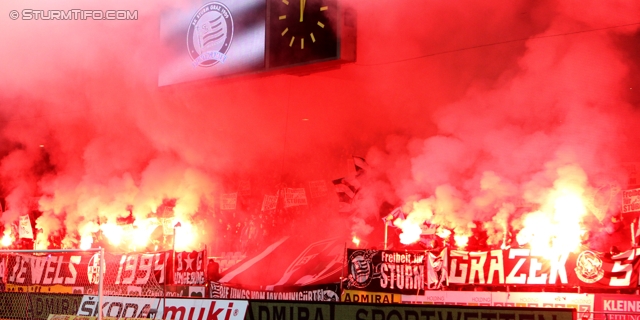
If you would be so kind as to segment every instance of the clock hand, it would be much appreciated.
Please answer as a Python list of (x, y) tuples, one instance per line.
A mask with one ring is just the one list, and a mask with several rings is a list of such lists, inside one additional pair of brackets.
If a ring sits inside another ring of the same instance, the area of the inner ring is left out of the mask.
[(303, 22), (303, 15), (306, 2), (306, 0), (300, 0), (300, 22)]

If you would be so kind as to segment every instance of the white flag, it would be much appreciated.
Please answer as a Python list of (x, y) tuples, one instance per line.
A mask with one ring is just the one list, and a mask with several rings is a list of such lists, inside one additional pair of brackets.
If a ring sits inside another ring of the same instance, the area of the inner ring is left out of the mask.
[(427, 252), (427, 266), (426, 285), (428, 290), (437, 290), (442, 289), (443, 286), (448, 286), (448, 249), (444, 248), (437, 256), (431, 252)]
[(22, 215), (21, 217), (20, 215), (19, 232), (19, 238), (34, 239), (33, 230), (31, 224), (30, 219), (28, 215)]

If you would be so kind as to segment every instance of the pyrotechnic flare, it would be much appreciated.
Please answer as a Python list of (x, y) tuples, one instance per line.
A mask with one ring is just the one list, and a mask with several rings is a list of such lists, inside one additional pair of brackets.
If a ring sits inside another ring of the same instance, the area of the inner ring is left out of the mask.
[(5, 231), (3, 236), (1, 240), (0, 239), (0, 244), (4, 247), (8, 247), (12, 244), (14, 240), (12, 235), (11, 235), (9, 231)]

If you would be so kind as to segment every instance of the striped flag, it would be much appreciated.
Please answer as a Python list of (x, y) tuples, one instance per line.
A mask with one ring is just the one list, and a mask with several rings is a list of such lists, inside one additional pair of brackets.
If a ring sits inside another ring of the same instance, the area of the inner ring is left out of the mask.
[(356, 177), (360, 176), (370, 170), (370, 168), (368, 164), (364, 158), (356, 156), (353, 156), (353, 162), (355, 170), (356, 176)]

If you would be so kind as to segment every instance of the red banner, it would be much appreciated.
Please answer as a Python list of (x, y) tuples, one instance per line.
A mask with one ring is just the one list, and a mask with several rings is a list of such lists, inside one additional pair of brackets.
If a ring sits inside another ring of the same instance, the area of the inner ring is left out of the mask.
[[(98, 281), (100, 263), (99, 254), (83, 253), (68, 253), (64, 254), (50, 254), (46, 256), (40, 256), (24, 254), (6, 254), (0, 255), (0, 270), (5, 270), (0, 277), (0, 282), (5, 284), (9, 287), (15, 288), (21, 286), (52, 286), (75, 287), (96, 285)], [(170, 252), (151, 253), (105, 254), (104, 273), (104, 283), (116, 285), (133, 285), (164, 284), (166, 280), (165, 270)]]
[(175, 268), (173, 274), (173, 284), (192, 285), (205, 285), (205, 277), (206, 255), (205, 251), (193, 251), (189, 252), (175, 252)]
[[(479, 285), (498, 286), (513, 285), (536, 286), (573, 286), (611, 288), (633, 288), (638, 287), (638, 267), (640, 263), (640, 251), (636, 248), (613, 256), (586, 249), (575, 253), (567, 253), (555, 255), (544, 255), (529, 249), (519, 248), (515, 249), (468, 252), (464, 251), (451, 251), (448, 260), (448, 281), (450, 286), (461, 285)], [(428, 283), (440, 281), (442, 279), (428, 279)]]

